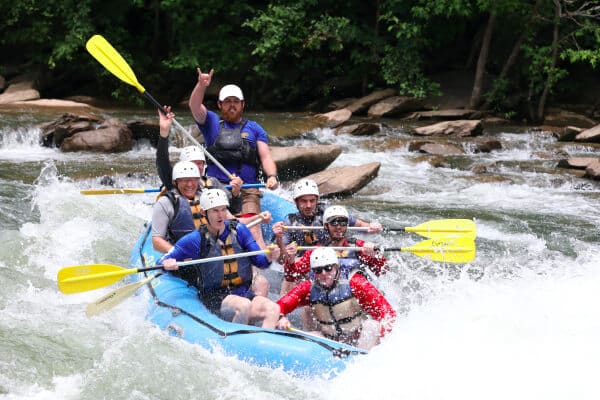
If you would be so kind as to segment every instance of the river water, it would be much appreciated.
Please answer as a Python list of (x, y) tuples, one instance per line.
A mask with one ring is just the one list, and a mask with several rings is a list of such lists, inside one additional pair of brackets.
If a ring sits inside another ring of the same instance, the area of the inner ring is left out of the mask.
[[(78, 192), (84, 188), (99, 188), (100, 175), (112, 175), (119, 187), (157, 187), (153, 150), (148, 143), (138, 143), (133, 151), (121, 154), (65, 153), (40, 146), (34, 124), (57, 117), (50, 113), (6, 113), (0, 117), (0, 399), (380, 399), (598, 399), (600, 392), (597, 376), (600, 369), (600, 235), (600, 184), (567, 174), (557, 174), (549, 155), (556, 144), (550, 136), (528, 132), (522, 127), (496, 128), (489, 132), (501, 141), (504, 149), (490, 154), (470, 153), (450, 159), (450, 167), (435, 169), (407, 150), (405, 127), (396, 120), (381, 134), (369, 138), (336, 136), (328, 129), (314, 130), (300, 137), (283, 137), (306, 120), (301, 114), (250, 114), (278, 136), (272, 139), (282, 145), (339, 144), (345, 150), (332, 166), (357, 165), (377, 161), (382, 164), (378, 177), (356, 195), (338, 201), (362, 219), (378, 220), (385, 226), (404, 227), (440, 218), (474, 218), (478, 229), (476, 261), (465, 266), (428, 262), (409, 253), (388, 253), (393, 271), (378, 282), (399, 314), (393, 333), (368, 355), (331, 380), (289, 376), (281, 371), (255, 367), (218, 353), (212, 353), (161, 332), (144, 319), (145, 298), (135, 297), (109, 312), (88, 320), (84, 308), (109, 289), (70, 295), (61, 294), (56, 287), (56, 272), (64, 266), (92, 263), (127, 265), (131, 248), (151, 214), (152, 194), (101, 196), (83, 196)], [(384, 246), (407, 246), (423, 239), (408, 233), (389, 233), (368, 238)], [(593, 147), (568, 145), (562, 148), (573, 155), (600, 156)], [(484, 179), (464, 167), (477, 164), (486, 165), (496, 179)], [(109, 114), (132, 119), (154, 117), (152, 113), (122, 111)], [(183, 125), (191, 123), (185, 112), (180, 112)], [(282, 189), (277, 193), (289, 198), (289, 191)]]

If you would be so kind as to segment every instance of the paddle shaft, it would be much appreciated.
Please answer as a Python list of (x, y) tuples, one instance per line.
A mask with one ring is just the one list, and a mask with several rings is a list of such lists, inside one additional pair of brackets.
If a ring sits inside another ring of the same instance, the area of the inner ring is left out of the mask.
[[(471, 230), (458, 228), (454, 229), (450, 228), (432, 228), (426, 230), (429, 232), (434, 232), (463, 233), (467, 233)], [(323, 230), (326, 229), (322, 226), (282, 226), (286, 230)], [(384, 231), (401, 232), (405, 231), (409, 232), (413, 232), (410, 228), (383, 228)], [(347, 227), (347, 231), (367, 231), (371, 228), (367, 227), (360, 227), (351, 226)], [(414, 232), (418, 233), (421, 231), (415, 231)]]
[[(137, 273), (163, 269), (163, 265), (155, 265), (155, 266), (137, 269), (131, 268), (123, 268), (113, 271), (105, 272), (94, 274), (88, 274), (67, 278), (61, 281), (63, 283), (76, 283), (76, 282), (93, 280), (97, 278), (107, 278), (114, 277), (116, 278)], [(266, 249), (264, 250), (260, 250), (249, 252), (213, 257), (179, 262), (177, 263), (178, 267), (206, 263), (215, 261), (239, 258), (243, 257), (247, 257), (270, 252)]]
[[(222, 164), (207, 151), (205, 147), (200, 144), (174, 117), (172, 120), (175, 125), (186, 137), (189, 140), (194, 144), (202, 149), (207, 157), (226, 175), (231, 179), (235, 176), (229, 172)], [(144, 91), (142, 94), (156, 106), (157, 106), (164, 115), (168, 114), (164, 108), (148, 91)]]
[[(159, 109), (164, 115), (168, 115), (167, 111), (163, 107), (138, 81), (132, 69), (122, 56), (116, 50), (102, 35), (95, 35), (86, 42), (86, 48), (93, 57), (111, 73), (124, 82), (134, 87)], [(227, 176), (232, 179), (233, 175), (228, 171), (208, 152), (204, 146), (201, 146), (195, 138), (173, 118), (172, 120), (176, 127), (180, 129), (188, 139), (196, 145), (203, 149), (206, 156)]]
[[(96, 195), (119, 194), (135, 194), (146, 193), (159, 192), (162, 190), (159, 188), (110, 188), (106, 189), (93, 189), (81, 190), (79, 194), (88, 195)], [(243, 189), (254, 188), (264, 188), (266, 184), (259, 183), (254, 184), (244, 184), (240, 187)], [(223, 185), (227, 189), (231, 189), (231, 185)]]

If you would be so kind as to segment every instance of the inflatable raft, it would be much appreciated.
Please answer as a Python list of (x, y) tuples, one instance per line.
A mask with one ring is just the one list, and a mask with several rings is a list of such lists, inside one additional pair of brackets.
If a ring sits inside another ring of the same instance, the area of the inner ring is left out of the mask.
[[(239, 359), (256, 365), (282, 369), (295, 375), (332, 377), (344, 369), (347, 363), (358, 355), (365, 354), (363, 350), (337, 342), (296, 331), (283, 331), (227, 322), (209, 312), (199, 300), (195, 289), (187, 286), (186, 282), (168, 273), (159, 273), (145, 287), (151, 295), (151, 303), (148, 310), (148, 318), (163, 330), (172, 335), (211, 350), (216, 350)], [(132, 250), (130, 265), (136, 269), (154, 265), (161, 255), (153, 249), (151, 241), (151, 227), (148, 225)], [(282, 220), (288, 213), (295, 212), (295, 205), (273, 194), (264, 192), (262, 207), (272, 213), (274, 221)]]

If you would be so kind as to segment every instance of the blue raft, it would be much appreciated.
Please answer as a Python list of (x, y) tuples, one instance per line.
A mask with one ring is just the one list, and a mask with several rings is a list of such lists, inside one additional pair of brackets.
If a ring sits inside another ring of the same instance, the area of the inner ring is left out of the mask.
[[(320, 376), (331, 378), (343, 370), (348, 362), (366, 351), (348, 345), (296, 331), (283, 331), (227, 322), (209, 312), (199, 300), (195, 289), (188, 286), (186, 282), (168, 273), (158, 273), (156, 278), (144, 287), (151, 293), (151, 302), (147, 317), (164, 331), (210, 350), (217, 349), (225, 354), (256, 365), (282, 369), (286, 372), (301, 376)], [(154, 265), (161, 255), (153, 249), (151, 241), (151, 227), (147, 226), (132, 251), (130, 265), (136, 269)], [(265, 191), (261, 206), (272, 213), (274, 221), (282, 220), (287, 214), (296, 211), (295, 205)]]

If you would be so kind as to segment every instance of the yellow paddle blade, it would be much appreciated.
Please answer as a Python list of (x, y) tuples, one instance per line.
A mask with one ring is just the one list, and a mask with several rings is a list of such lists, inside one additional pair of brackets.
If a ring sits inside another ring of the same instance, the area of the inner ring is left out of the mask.
[(402, 248), (401, 251), (410, 252), (418, 256), (432, 261), (454, 263), (467, 263), (473, 261), (475, 257), (475, 244), (474, 240), (466, 237), (455, 237), (453, 238), (446, 238), (426, 240), (418, 243), (410, 247)]
[(116, 188), (114, 189), (95, 189), (81, 190), (80, 193), (84, 195), (98, 195), (119, 194), (135, 194), (144, 193), (147, 191), (141, 187), (140, 189), (134, 188)]
[(440, 220), (432, 220), (413, 227), (406, 227), (404, 231), (415, 233), (421, 236), (433, 239), (456, 237), (462, 236), (471, 239), (475, 239), (476, 235), (476, 226), (474, 220), (464, 219), (444, 219)]
[(127, 62), (122, 57), (104, 37), (100, 35), (95, 35), (90, 38), (86, 44), (86, 48), (93, 57), (109, 71), (121, 80), (135, 87), (140, 93), (144, 93), (145, 89), (138, 81), (133, 71)]
[(127, 275), (137, 273), (138, 269), (130, 269), (108, 264), (91, 264), (87, 265), (79, 265), (62, 268), (57, 275), (58, 287), (60, 291), (66, 294), (77, 293), (96, 289), (107, 286), (116, 282)]
[(128, 284), (106, 294), (98, 299), (94, 302), (89, 304), (86, 308), (86, 314), (88, 318), (97, 315), (101, 314), (112, 309), (133, 295), (140, 288), (152, 280), (156, 276), (152, 275), (142, 280)]

